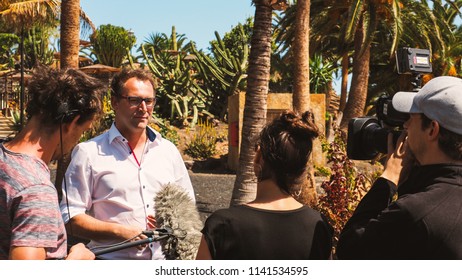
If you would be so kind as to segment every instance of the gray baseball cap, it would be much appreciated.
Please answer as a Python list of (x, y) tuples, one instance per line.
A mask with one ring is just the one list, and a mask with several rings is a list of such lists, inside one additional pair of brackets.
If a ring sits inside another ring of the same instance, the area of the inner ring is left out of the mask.
[(462, 135), (462, 79), (449, 76), (441, 76), (432, 79), (417, 92), (398, 92), (393, 96), (392, 105), (397, 111), (405, 113), (422, 113), (429, 118), (438, 122), (443, 127), (452, 132)]

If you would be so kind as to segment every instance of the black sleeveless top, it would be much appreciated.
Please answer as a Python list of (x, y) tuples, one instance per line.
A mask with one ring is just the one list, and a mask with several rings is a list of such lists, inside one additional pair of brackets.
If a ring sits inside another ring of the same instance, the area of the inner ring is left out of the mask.
[(298, 260), (307, 259), (329, 259), (332, 246), (332, 228), (320, 213), (306, 206), (294, 210), (282, 211), (259, 209), (244, 205), (226, 209), (222, 209), (215, 212), (208, 218), (202, 231), (213, 259), (232, 259), (275, 260), (294, 259)]

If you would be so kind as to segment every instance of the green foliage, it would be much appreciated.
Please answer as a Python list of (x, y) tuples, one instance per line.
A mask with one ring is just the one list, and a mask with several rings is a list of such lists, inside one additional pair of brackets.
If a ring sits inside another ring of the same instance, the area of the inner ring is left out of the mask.
[(25, 51), (25, 66), (30, 69), (39, 63), (43, 65), (52, 65), (54, 58), (54, 49), (50, 48), (50, 44), (49, 39), (54, 34), (51, 34), (57, 30), (49, 27), (41, 27), (33, 26), (26, 34), (24, 43)]
[(157, 131), (162, 135), (162, 137), (172, 142), (173, 144), (178, 145), (180, 140), (180, 138), (176, 129), (172, 126), (170, 124), (168, 120), (164, 120), (153, 114), (154, 122), (148, 125)]
[(326, 93), (328, 89), (328, 84), (332, 81), (333, 77), (333, 73), (339, 68), (331, 62), (323, 59), (322, 55), (315, 54), (313, 58), (309, 60), (310, 74), (310, 93)]
[[(38, 26), (33, 26), (24, 33), (24, 64), (25, 68), (32, 69), (38, 63), (45, 65), (51, 65), (54, 58), (54, 51), (50, 46), (50, 39), (56, 29), (52, 27)], [(19, 48), (20, 38), (16, 35), (8, 33), (0, 33), (0, 69), (13, 69), (15, 65), (20, 63), (20, 52)]]
[(156, 111), (161, 118), (166, 118), (175, 125), (193, 127), (201, 116), (218, 117), (224, 120), (227, 110), (227, 101), (229, 96), (245, 89), (245, 82), (249, 51), (249, 39), (247, 35), (250, 31), (250, 18), (245, 26), (239, 25), (222, 39), (219, 34), (215, 33), (217, 40), (211, 42), (211, 54), (206, 54), (201, 50), (196, 50), (194, 42), (186, 43), (186, 37), (182, 34), (178, 34), (173, 25), (171, 36), (161, 33), (152, 34), (139, 49), (142, 53), (142, 58), (151, 71), (158, 80), (157, 101)]
[(111, 106), (109, 91), (103, 96), (102, 103), (102, 114), (99, 119), (95, 122), (90, 130), (84, 132), (80, 139), (80, 143), (86, 141), (96, 136), (101, 134), (111, 127), (115, 117), (115, 114)]
[(15, 50), (14, 46), (16, 46), (19, 42), (19, 37), (13, 34), (5, 33), (0, 33), (0, 70), (1, 70), (9, 68), (13, 68), (15, 63), (14, 56)]
[[(287, 37), (294, 33), (293, 31), (292, 24), (295, 19), (295, 7), (291, 6), (281, 14), (274, 14), (274, 29), (272, 41), (271, 67), (270, 82), (270, 89), (274, 92), (292, 92), (293, 76), (293, 60), (291, 56), (290, 47), (292, 41)], [(290, 11), (294, 12), (289, 13)]]
[(192, 51), (196, 58), (194, 62), (203, 85), (208, 99), (213, 106), (212, 113), (220, 116), (220, 120), (224, 118), (227, 108), (227, 103), (228, 97), (240, 91), (244, 90), (245, 86), (244, 82), (247, 75), (247, 70), (249, 51), (249, 39), (243, 25), (240, 24), (232, 30), (232, 38), (236, 40), (231, 43), (229, 39), (231, 35), (228, 35), (227, 45), (217, 32), (215, 32), (216, 40), (211, 42), (211, 55), (204, 54), (203, 52), (196, 50), (194, 44), (192, 46)]
[(90, 38), (90, 40), (93, 46), (92, 52), (96, 57), (99, 63), (109, 66), (116, 67), (120, 67), (129, 54), (136, 41), (136, 37), (127, 30), (121, 27), (108, 24), (106, 25), (102, 25), (94, 32)]
[(217, 133), (215, 129), (212, 124), (207, 121), (203, 122), (199, 121), (194, 135), (191, 141), (187, 144), (184, 152), (188, 155), (195, 159), (201, 159), (201, 160), (209, 158), (216, 153), (216, 145), (218, 138)]
[(163, 37), (158, 38), (158, 40), (168, 40), (162, 43), (157, 41), (157, 44), (164, 46), (171, 46), (172, 49), (157, 51), (155, 46), (151, 44), (144, 44), (140, 47), (147, 65), (159, 82), (157, 93), (158, 102), (157, 111), (161, 117), (167, 118), (172, 122), (176, 121), (181, 126), (187, 126), (194, 127), (200, 114), (210, 115), (206, 109), (207, 105), (210, 105), (210, 98), (207, 98), (206, 93), (199, 85), (195, 73), (197, 72), (186, 51), (178, 49), (178, 45), (182, 45), (183, 37), (178, 42), (175, 27), (172, 27), (172, 34), (170, 39)]
[(246, 53), (245, 46), (250, 46), (251, 37), (253, 32), (253, 17), (248, 17), (243, 24), (239, 24), (231, 29), (230, 31), (225, 33), (222, 39), (218, 40), (213, 40), (209, 43), (212, 49), (215, 44), (223, 44), (225, 48), (230, 50), (231, 54), (236, 57), (241, 57), (245, 51)]
[[(175, 31), (176, 27), (172, 27), (172, 29), (175, 34), (175, 36), (170, 35), (170, 36), (164, 33), (151, 33), (148, 38), (144, 40), (143, 46), (147, 49), (153, 48), (156, 53), (164, 52), (167, 50), (173, 50), (175, 49), (179, 51), (189, 52), (190, 45), (186, 43), (187, 37), (183, 34), (179, 34)], [(140, 52), (143, 52), (141, 47), (137, 50)], [(149, 57), (152, 59), (155, 57)]]

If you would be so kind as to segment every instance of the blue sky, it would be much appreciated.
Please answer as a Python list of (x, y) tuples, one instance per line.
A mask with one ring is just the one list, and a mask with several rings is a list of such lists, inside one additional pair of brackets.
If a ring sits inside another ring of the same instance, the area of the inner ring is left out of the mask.
[[(142, 43), (151, 33), (164, 33), (170, 36), (172, 27), (175, 26), (178, 34), (185, 34), (188, 40), (195, 41), (199, 49), (208, 49), (210, 41), (215, 39), (214, 31), (218, 31), (221, 37), (239, 23), (243, 23), (249, 17), (254, 15), (255, 11), (255, 7), (251, 5), (252, 0), (171, 0), (167, 1), (151, 0), (81, 0), (80, 3), (82, 8), (97, 27), (103, 24), (111, 24), (124, 27), (125, 29), (132, 30), (136, 36), (138, 45)], [(340, 81), (336, 80), (334, 87), (339, 93)]]
[(178, 34), (184, 34), (188, 39), (196, 42), (199, 49), (207, 49), (210, 41), (215, 39), (214, 31), (218, 31), (221, 36), (239, 23), (244, 23), (246, 18), (254, 15), (255, 11), (255, 7), (251, 5), (252, 0), (172, 0), (168, 1), (150, 0), (81, 0), (80, 3), (82, 8), (97, 27), (103, 24), (110, 24), (123, 27), (133, 31), (137, 39), (137, 44), (141, 43), (152, 33), (164, 33), (170, 36), (172, 27), (175, 26)]

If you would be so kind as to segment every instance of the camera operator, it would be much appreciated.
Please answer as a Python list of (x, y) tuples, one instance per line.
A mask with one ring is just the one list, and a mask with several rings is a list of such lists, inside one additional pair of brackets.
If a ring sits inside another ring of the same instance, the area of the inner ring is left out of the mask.
[(410, 114), (410, 118), (404, 123), (404, 131), (398, 140), (395, 149), (390, 134), (388, 138), (388, 158), (383, 174), (375, 182), (370, 190), (362, 200), (341, 233), (337, 248), (337, 254), (339, 259), (462, 259), (462, 79), (451, 77), (439, 77), (431, 80), (419, 92), (399, 92), (394, 95), (392, 102), (394, 108), (398, 111)]

